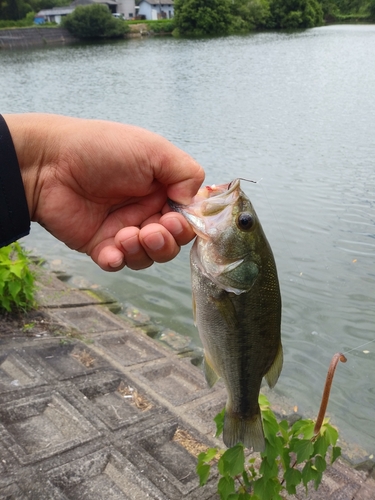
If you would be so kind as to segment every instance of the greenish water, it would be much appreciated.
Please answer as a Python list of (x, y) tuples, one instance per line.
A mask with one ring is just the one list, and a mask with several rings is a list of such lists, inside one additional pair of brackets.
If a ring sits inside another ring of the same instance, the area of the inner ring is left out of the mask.
[[(140, 39), (100, 45), (87, 45), (29, 51), (0, 52), (0, 111), (5, 112), (40, 111), (114, 120), (139, 125), (162, 134), (195, 157), (207, 169), (206, 183), (222, 183), (239, 176), (262, 181), (258, 184), (244, 186), (258, 213), (274, 252), (278, 267), (283, 299), (283, 339), (286, 363), (276, 389), (304, 412), (316, 415), (330, 357), (337, 351), (347, 352), (348, 363), (338, 366), (329, 408), (345, 439), (364, 447), (369, 455), (375, 453), (375, 343), (364, 345), (375, 338), (375, 51), (375, 25), (344, 25), (319, 28), (291, 34), (263, 33), (246, 36), (198, 40), (178, 40), (171, 38)], [(151, 314), (155, 322), (199, 340), (192, 320), (188, 247), (172, 262), (139, 272), (103, 273), (85, 256), (73, 253), (37, 225), (24, 244), (51, 260), (60, 258), (66, 271), (81, 276), (110, 290), (124, 306), (131, 304)]]

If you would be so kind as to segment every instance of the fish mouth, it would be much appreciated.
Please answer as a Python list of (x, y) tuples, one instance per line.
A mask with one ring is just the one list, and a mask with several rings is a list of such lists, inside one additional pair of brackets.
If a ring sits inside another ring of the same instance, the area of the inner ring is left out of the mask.
[(207, 239), (219, 230), (221, 226), (227, 222), (232, 210), (232, 206), (238, 198), (240, 190), (240, 179), (236, 179), (228, 183), (218, 185), (206, 186), (200, 189), (190, 205), (181, 205), (168, 198), (168, 204), (173, 211), (180, 213), (184, 216), (191, 225), (198, 236)]

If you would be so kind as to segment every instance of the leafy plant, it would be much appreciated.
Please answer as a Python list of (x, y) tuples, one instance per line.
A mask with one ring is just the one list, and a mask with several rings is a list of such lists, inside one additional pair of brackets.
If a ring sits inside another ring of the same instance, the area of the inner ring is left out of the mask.
[(34, 275), (29, 266), (30, 261), (26, 253), (18, 243), (14, 243), (6, 247), (0, 248), (0, 311), (10, 311), (19, 309), (24, 310), (30, 309), (35, 305), (34, 296), (35, 287), (34, 282)]
[[(240, 444), (226, 450), (212, 448), (198, 456), (197, 472), (199, 476), (201, 486), (206, 484), (210, 476), (212, 465), (217, 461), (217, 467), (220, 477), (218, 484), (218, 491), (221, 500), (283, 500), (283, 494), (295, 494), (297, 486), (302, 483), (307, 491), (312, 483), (317, 490), (328, 462), (332, 464), (341, 455), (341, 449), (335, 445), (339, 436), (337, 430), (325, 418), (318, 432), (314, 432), (315, 422), (309, 419), (299, 420), (290, 427), (287, 421), (283, 420), (278, 423), (267, 399), (264, 395), (260, 395), (259, 399), (266, 441), (265, 451), (257, 458), (252, 455), (246, 456), (244, 446)], [(217, 428), (217, 436), (221, 435), (224, 419), (224, 410), (215, 417)]]
[(106, 5), (102, 4), (93, 4), (88, 6), (79, 5), (74, 11), (63, 19), (62, 26), (69, 30), (73, 35), (79, 38), (89, 38), (93, 39), (98, 38), (116, 38), (123, 37), (124, 34), (130, 30), (124, 20), (114, 18)]

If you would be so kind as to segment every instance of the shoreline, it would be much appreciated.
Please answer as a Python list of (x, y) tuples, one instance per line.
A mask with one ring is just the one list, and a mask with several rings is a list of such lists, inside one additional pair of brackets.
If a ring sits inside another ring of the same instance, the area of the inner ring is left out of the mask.
[[(70, 45), (80, 43), (84, 43), (85, 41), (71, 35), (67, 29), (58, 27), (45, 27), (31, 26), (33, 27), (11, 28), (4, 28), (0, 29), (0, 50), (29, 49), (40, 47)], [(171, 33), (153, 33), (148, 30), (146, 24), (139, 23), (139, 24), (130, 25), (130, 32), (125, 35), (123, 39), (139, 38), (149, 36), (171, 36)]]

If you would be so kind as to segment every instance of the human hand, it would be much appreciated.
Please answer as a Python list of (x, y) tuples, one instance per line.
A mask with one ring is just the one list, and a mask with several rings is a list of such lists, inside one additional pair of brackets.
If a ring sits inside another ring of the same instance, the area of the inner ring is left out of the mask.
[(117, 271), (127, 266), (133, 269), (142, 269), (148, 267), (154, 262), (167, 262), (178, 254), (180, 246), (189, 242), (195, 235), (182, 215), (170, 211), (166, 202), (168, 197), (179, 203), (187, 204), (196, 193), (204, 179), (204, 171), (191, 157), (160, 136), (140, 128), (116, 123), (43, 114), (27, 114), (23, 115), (3, 115), (11, 132), (22, 174), (31, 220), (38, 222), (52, 234), (71, 248), (88, 254), (105, 271)]

